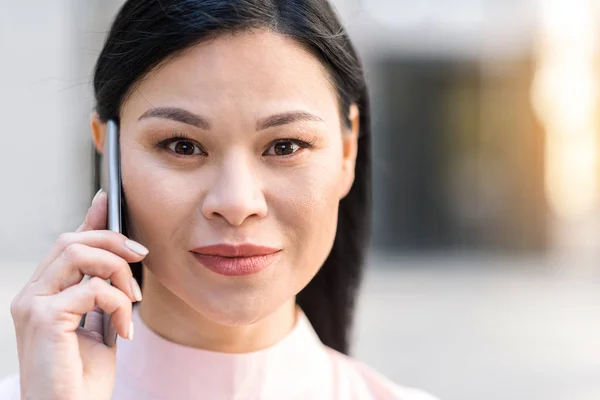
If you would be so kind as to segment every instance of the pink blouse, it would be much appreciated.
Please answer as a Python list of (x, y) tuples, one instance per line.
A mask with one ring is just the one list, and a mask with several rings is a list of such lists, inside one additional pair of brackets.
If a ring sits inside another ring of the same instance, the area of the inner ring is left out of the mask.
[[(150, 330), (142, 321), (136, 307), (134, 311), (135, 338), (131, 341), (118, 339), (116, 383), (112, 400), (176, 400), (199, 399), (222, 400), (342, 399), (362, 400), (381, 399), (416, 400), (435, 400), (435, 398), (419, 390), (398, 386), (363, 364), (325, 346), (321, 343), (306, 316), (300, 312), (296, 326), (283, 340), (271, 347), (257, 352), (242, 354), (219, 353), (187, 347), (167, 341)], [(13, 376), (0, 383), (0, 400), (20, 400), (18, 376)]]

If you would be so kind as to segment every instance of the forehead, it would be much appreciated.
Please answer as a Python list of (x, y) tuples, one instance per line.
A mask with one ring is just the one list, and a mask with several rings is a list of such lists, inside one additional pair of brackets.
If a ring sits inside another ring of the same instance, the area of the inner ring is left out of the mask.
[[(336, 109), (337, 99), (334, 86), (327, 70), (321, 62), (296, 41), (285, 36), (269, 31), (254, 31), (241, 33), (221, 35), (214, 39), (195, 45), (180, 55), (166, 62), (143, 79), (129, 100), (134, 100), (137, 91), (149, 103), (157, 102), (200, 103), (203, 108), (217, 106), (223, 102), (234, 102), (245, 105), (252, 104), (288, 103), (296, 105), (302, 103), (320, 108)], [(210, 100), (210, 104), (205, 104), (204, 100)]]

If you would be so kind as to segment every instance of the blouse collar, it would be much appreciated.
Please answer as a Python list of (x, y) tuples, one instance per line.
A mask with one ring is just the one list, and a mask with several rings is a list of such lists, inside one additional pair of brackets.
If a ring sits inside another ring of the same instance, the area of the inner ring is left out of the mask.
[(326, 384), (327, 378), (328, 359), (325, 349), (304, 313), (299, 308), (295, 326), (287, 336), (271, 347), (255, 352), (239, 354), (221, 353), (188, 347), (171, 342), (160, 336), (146, 326), (139, 314), (138, 307), (134, 307), (133, 319), (136, 330), (133, 341), (118, 339), (117, 350), (117, 380), (124, 379), (121, 384), (138, 386), (151, 395), (160, 398), (196, 398), (201, 394), (207, 398), (250, 398), (244, 396), (253, 393), (252, 398), (275, 398), (279, 395), (291, 395), (290, 390), (300, 394), (307, 391), (316, 384)]

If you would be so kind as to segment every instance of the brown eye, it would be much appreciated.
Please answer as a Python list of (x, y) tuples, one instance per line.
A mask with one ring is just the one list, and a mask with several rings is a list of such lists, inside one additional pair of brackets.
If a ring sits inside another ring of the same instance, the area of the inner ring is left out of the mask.
[(179, 140), (170, 143), (168, 147), (169, 149), (177, 154), (182, 155), (189, 156), (202, 153), (201, 149), (192, 142), (184, 140)]
[(293, 141), (289, 140), (284, 141), (280, 141), (274, 144), (267, 152), (268, 155), (272, 155), (283, 156), (290, 155), (294, 153), (303, 146)]

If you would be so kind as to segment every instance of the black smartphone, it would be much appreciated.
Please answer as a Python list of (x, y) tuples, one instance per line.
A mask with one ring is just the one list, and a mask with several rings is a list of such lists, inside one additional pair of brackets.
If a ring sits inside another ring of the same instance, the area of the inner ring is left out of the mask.
[[(107, 193), (108, 200), (107, 217), (107, 229), (116, 232), (123, 233), (122, 220), (122, 203), (121, 195), (122, 191), (121, 176), (120, 147), (119, 124), (114, 120), (107, 121), (107, 129), (102, 158), (100, 177), (101, 188)], [(111, 321), (111, 314), (103, 314), (103, 339), (105, 344), (110, 347), (115, 345), (117, 337), (117, 333)]]

